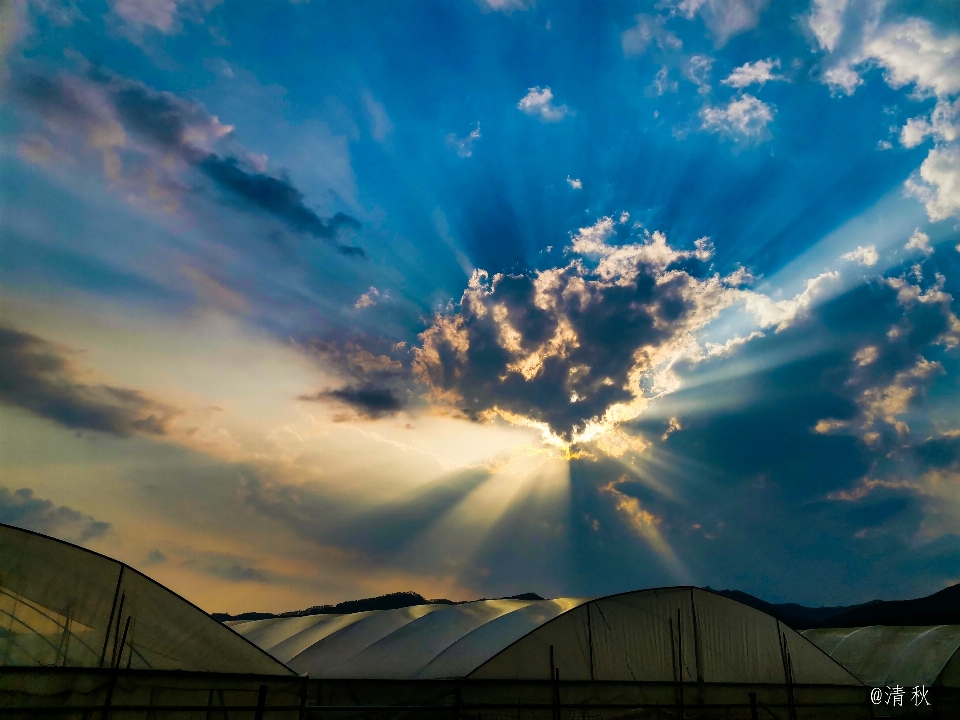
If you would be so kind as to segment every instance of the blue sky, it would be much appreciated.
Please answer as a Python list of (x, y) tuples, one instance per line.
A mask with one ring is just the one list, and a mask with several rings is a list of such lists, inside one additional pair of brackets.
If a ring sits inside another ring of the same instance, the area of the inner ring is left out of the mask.
[(0, 319), (0, 519), (86, 544), (142, 569), (209, 610), (278, 610), (410, 588), (429, 596), (590, 595), (679, 583), (738, 588), (769, 599), (825, 604), (914, 596), (960, 580), (960, 306), (960, 18), (951, 2), (700, 0), (593, 3), (505, 0), (394, 3), (213, 0), (16, 0), (2, 8)]

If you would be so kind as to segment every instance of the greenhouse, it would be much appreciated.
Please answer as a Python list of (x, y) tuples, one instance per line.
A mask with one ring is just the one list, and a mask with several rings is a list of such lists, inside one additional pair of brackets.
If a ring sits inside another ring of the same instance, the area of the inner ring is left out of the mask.
[[(685, 587), (645, 590), (598, 598), (566, 598), (539, 601), (497, 600), (430, 605), (339, 615), (323, 614), (223, 624), (132, 568), (90, 551), (30, 532), (0, 525), (0, 712), (17, 716), (157, 718), (161, 717), (298, 718), (457, 718), (482, 720), (552, 718), (843, 718), (872, 717), (869, 689), (836, 648), (791, 630), (769, 615), (707, 590)], [(934, 671), (924, 665), (917, 677), (927, 678)]]
[(806, 630), (803, 634), (870, 687), (884, 689), (878, 697), (883, 710), (876, 714), (895, 714), (888, 702), (889, 696), (888, 688), (901, 687), (909, 700), (902, 705), (906, 714), (911, 715), (919, 702), (926, 708), (925, 701), (910, 702), (914, 688), (928, 688), (928, 699), (956, 698), (960, 685), (960, 626), (952, 625), (907, 627), (879, 626)]

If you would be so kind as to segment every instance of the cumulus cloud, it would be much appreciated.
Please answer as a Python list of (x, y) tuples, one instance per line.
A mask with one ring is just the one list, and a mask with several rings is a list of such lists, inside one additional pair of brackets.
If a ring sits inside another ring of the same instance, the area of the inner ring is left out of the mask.
[(714, 37), (716, 46), (723, 46), (731, 37), (756, 27), (760, 16), (769, 4), (769, 0), (682, 0), (675, 5), (675, 11), (690, 20), (699, 15)]
[(0, 327), (0, 402), (9, 406), (18, 407), (70, 429), (97, 432), (125, 437), (138, 433), (159, 436), (167, 434), (167, 425), (178, 410), (148, 398), (136, 390), (99, 383), (86, 383), (79, 379), (80, 370), (70, 363), (59, 348), (44, 339), (11, 327)]
[(663, 16), (654, 16), (646, 14), (639, 14), (635, 16), (636, 25), (621, 34), (621, 42), (623, 50), (626, 55), (639, 55), (646, 51), (650, 44), (654, 43), (661, 50), (678, 50), (682, 47), (682, 43), (675, 33), (664, 28), (667, 18)]
[(931, 221), (940, 221), (952, 216), (960, 216), (960, 147), (955, 145), (931, 150), (915, 176), (908, 179), (905, 184), (908, 193), (918, 198), (923, 203)]
[(821, 48), (831, 52), (835, 49), (843, 29), (844, 14), (848, 4), (848, 0), (814, 0), (809, 14), (806, 21), (808, 27), (813, 34)]
[(714, 250), (707, 237), (697, 240), (693, 250), (671, 248), (662, 232), (646, 233), (636, 242), (617, 244), (612, 240), (628, 230), (608, 217), (576, 233), (565, 253), (572, 258), (567, 265), (524, 275), (489, 274), (479, 269), (472, 277), (455, 314), (438, 316), (420, 338), (413, 365), (417, 377), (430, 387), (434, 400), (482, 421), (497, 417), (541, 431), (546, 441), (561, 446), (574, 442), (607, 442), (618, 424), (638, 417), (652, 398), (677, 388), (671, 367), (682, 358), (695, 361), (707, 355), (695, 336), (725, 308), (739, 302), (763, 326), (787, 327), (811, 305), (832, 277), (813, 279), (802, 293), (789, 300), (776, 301), (741, 287), (751, 276), (743, 271), (724, 277), (704, 272)]
[(874, 266), (879, 260), (879, 255), (874, 244), (867, 246), (859, 246), (854, 250), (841, 255), (841, 259), (848, 261), (853, 261), (864, 266)]
[(554, 105), (553, 100), (553, 94), (550, 87), (535, 87), (529, 89), (527, 93), (520, 101), (517, 106), (519, 110), (530, 116), (538, 117), (541, 121), (550, 123), (559, 122), (569, 115), (574, 113), (565, 105)]
[[(264, 157), (250, 154), (230, 140), (233, 127), (222, 123), (202, 105), (97, 67), (89, 67), (85, 76), (64, 73), (54, 76), (30, 70), (19, 71), (13, 79), (18, 96), (44, 120), (47, 142), (69, 154), (80, 155), (92, 149), (101, 153), (105, 176), (113, 183), (131, 191), (138, 191), (171, 213), (178, 207), (178, 198), (192, 191), (181, 177), (190, 171), (201, 173), (224, 193), (234, 207), (271, 216), (295, 231), (333, 242), (344, 229), (358, 230), (359, 221), (341, 212), (326, 220), (307, 205), (303, 193), (284, 176), (276, 177), (263, 171)], [(149, 171), (124, 172), (125, 158), (130, 158), (136, 166), (147, 160)], [(349, 255), (363, 255), (361, 248), (337, 245), (340, 252)]]
[(480, 123), (478, 122), (476, 128), (462, 138), (458, 138), (454, 132), (446, 135), (445, 140), (447, 147), (455, 151), (460, 158), (467, 158), (472, 156), (474, 143), (481, 137)]
[(929, 236), (917, 228), (911, 235), (904, 247), (904, 250), (911, 251), (917, 251), (925, 255), (931, 255), (934, 251), (930, 244), (930, 240)]
[(748, 94), (731, 99), (727, 106), (705, 106), (699, 113), (703, 129), (725, 135), (737, 142), (753, 142), (765, 140), (768, 135), (767, 126), (773, 119), (775, 108)]
[(827, 52), (823, 80), (835, 91), (851, 95), (863, 81), (860, 72), (874, 63), (883, 68), (885, 80), (893, 89), (913, 85), (915, 94), (945, 96), (960, 93), (960, 34), (939, 33), (927, 19), (913, 17), (897, 22), (883, 22), (882, 18), (885, 2), (851, 5), (847, 1), (817, 0), (806, 22), (821, 49)]
[[(825, 51), (823, 79), (835, 93), (852, 94), (863, 81), (860, 73), (876, 65), (884, 69), (884, 81), (894, 89), (911, 87), (913, 99), (936, 97), (938, 102), (929, 115), (910, 118), (900, 132), (900, 142), (905, 147), (914, 147), (931, 137), (935, 143), (918, 171), (905, 182), (906, 191), (924, 204), (929, 217), (933, 222), (960, 215), (960, 148), (957, 144), (960, 130), (960, 63), (960, 33), (939, 30), (925, 18), (909, 17), (890, 22), (884, 19), (885, 2), (871, 3), (851, 3), (844, 0), (816, 0), (806, 23), (821, 50)], [(881, 149), (890, 147), (889, 143), (880, 142)]]
[(96, 519), (67, 506), (58, 506), (50, 500), (35, 497), (32, 488), (23, 488), (13, 491), (5, 487), (0, 487), (0, 523), (2, 523), (37, 532), (77, 544), (82, 544), (101, 537), (110, 529), (110, 524)]
[(769, 81), (786, 80), (783, 76), (774, 74), (770, 71), (780, 68), (780, 59), (769, 58), (765, 60), (759, 60), (752, 63), (748, 62), (734, 69), (729, 76), (721, 82), (726, 85), (741, 89), (754, 84), (762, 85)]
[(568, 175), (566, 179), (569, 186), (573, 189), (582, 189), (582, 181), (577, 178), (572, 178)]
[(944, 143), (952, 142), (960, 138), (960, 97), (952, 102), (942, 99), (938, 100), (929, 117), (917, 117), (909, 119), (906, 124), (901, 130), (900, 141), (903, 146), (909, 148), (917, 146), (928, 137), (932, 137), (936, 141)]
[(376, 287), (370, 287), (370, 289), (359, 297), (354, 306), (357, 309), (362, 309), (376, 305), (377, 299), (380, 297), (380, 293)]

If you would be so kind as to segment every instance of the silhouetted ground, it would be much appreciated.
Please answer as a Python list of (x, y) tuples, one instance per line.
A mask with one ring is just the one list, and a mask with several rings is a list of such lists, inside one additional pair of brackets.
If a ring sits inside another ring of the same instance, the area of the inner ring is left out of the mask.
[[(462, 603), (445, 599), (427, 599), (415, 592), (398, 592), (376, 597), (342, 602), (335, 605), (320, 605), (301, 610), (279, 613), (249, 612), (233, 615), (226, 613), (213, 613), (212, 617), (222, 622), (230, 620), (254, 620), (285, 617), (295, 617), (326, 614), (344, 614), (376, 610), (388, 610), (427, 604), (442, 604), (453, 605)], [(519, 595), (497, 599), (541, 600), (545, 599), (534, 593), (524, 593)]]
[(859, 627), (873, 625), (910, 626), (954, 624), (960, 624), (960, 583), (923, 598), (898, 601), (871, 601), (860, 605), (813, 608), (791, 603), (781, 604), (772, 604), (743, 592), (734, 590), (722, 590), (717, 592), (774, 616), (788, 626), (796, 630), (823, 628)]

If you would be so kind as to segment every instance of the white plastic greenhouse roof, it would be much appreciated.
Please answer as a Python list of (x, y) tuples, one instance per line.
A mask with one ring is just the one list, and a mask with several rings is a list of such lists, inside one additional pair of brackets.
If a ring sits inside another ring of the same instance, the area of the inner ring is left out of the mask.
[(879, 687), (896, 684), (901, 686), (936, 685), (960, 687), (960, 625), (943, 625), (939, 626), (874, 626), (846, 628), (817, 629), (804, 631), (803, 635), (852, 672), (867, 685)]
[(480, 679), (550, 679), (551, 659), (564, 680), (593, 680), (784, 683), (788, 665), (795, 684), (861, 685), (857, 679), (808, 640), (766, 614), (718, 594), (696, 588), (682, 587), (632, 592), (596, 599), (572, 598), (538, 601), (492, 600), (450, 605), (421, 605), (396, 610), (230, 622), (233, 629), (293, 669), (314, 678), (401, 679), (475, 678)]

